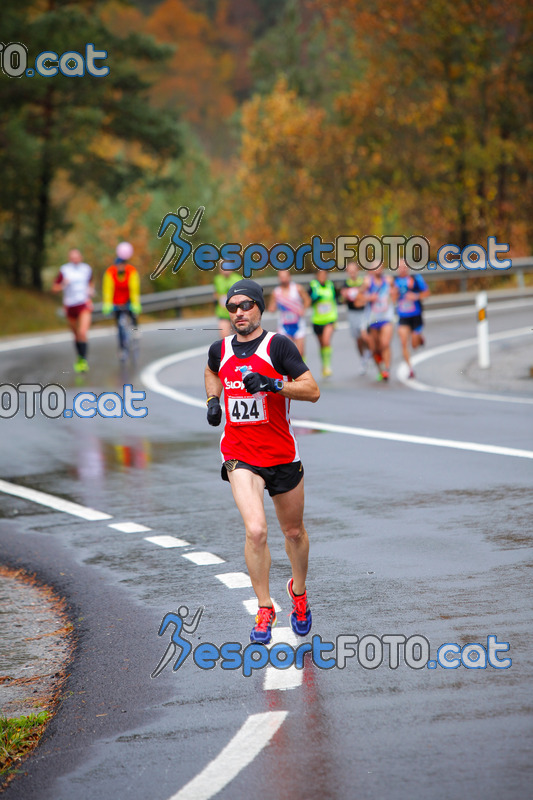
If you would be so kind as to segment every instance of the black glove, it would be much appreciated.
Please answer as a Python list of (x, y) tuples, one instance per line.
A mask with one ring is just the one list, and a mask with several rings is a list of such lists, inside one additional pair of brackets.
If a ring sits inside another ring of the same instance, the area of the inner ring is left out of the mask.
[(207, 401), (207, 419), (208, 423), (212, 426), (219, 426), (222, 418), (222, 411), (220, 403), (219, 398), (215, 396), (211, 396)]
[(244, 376), (243, 381), (245, 387), (248, 393), (253, 394), (261, 392), (269, 392), (278, 393), (283, 387), (283, 380), (268, 377), (256, 372), (250, 372)]

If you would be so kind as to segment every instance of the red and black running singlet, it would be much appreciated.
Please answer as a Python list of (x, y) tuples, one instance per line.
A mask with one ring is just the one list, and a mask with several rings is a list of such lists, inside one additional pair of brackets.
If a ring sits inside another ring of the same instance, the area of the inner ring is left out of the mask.
[(249, 370), (274, 378), (290, 380), (288, 376), (279, 374), (274, 368), (270, 356), (270, 343), (275, 334), (269, 333), (260, 344), (255, 353), (245, 358), (238, 358), (233, 351), (231, 335), (222, 340), (222, 351), (218, 375), (223, 384), (226, 416), (226, 422), (220, 445), (223, 460), (238, 459), (257, 467), (268, 467), (300, 460), (298, 447), (289, 419), (290, 400), (272, 392), (260, 393), (256, 396), (250, 395), (244, 387), (240, 367), (247, 366)]

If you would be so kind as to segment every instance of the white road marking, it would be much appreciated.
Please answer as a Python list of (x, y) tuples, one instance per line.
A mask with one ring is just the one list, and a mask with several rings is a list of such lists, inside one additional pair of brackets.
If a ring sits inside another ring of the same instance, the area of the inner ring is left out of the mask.
[[(258, 604), (257, 597), (253, 597), (243, 601), (243, 604), (248, 613), (255, 617), (257, 613), (258, 609)], [(282, 610), (278, 603), (273, 599), (272, 601), (276, 613), (278, 613)]]
[(187, 553), (183, 553), (182, 556), (197, 565), (203, 566), (224, 563), (225, 560), (207, 551), (192, 551)]
[(137, 523), (131, 522), (123, 522), (119, 523), (108, 524), (108, 527), (115, 529), (121, 532), (127, 533), (131, 533), (146, 532), (152, 530), (151, 528)]
[(232, 573), (224, 573), (214, 576), (229, 588), (250, 588), (252, 585), (249, 575), (243, 572), (234, 572)]
[(304, 427), (317, 430), (385, 440), (440, 447), (492, 454), (533, 459), (533, 451), (497, 446), (480, 444), (471, 442), (442, 439), (437, 438), (396, 433), (367, 429), (336, 425), (308, 420), (293, 420), (292, 424), (296, 427)]
[[(287, 667), (286, 669), (279, 669), (272, 666), (266, 666), (263, 688), (265, 690), (280, 690), (284, 691), (294, 688), (302, 684), (303, 671), (298, 669), (294, 666)], [(272, 638), (271, 643), (267, 646), (269, 650), (276, 644), (281, 643), (285, 643), (295, 648), (301, 643), (296, 636), (290, 627), (283, 627), (277, 626), (272, 629)]]
[(37, 490), (0, 480), (0, 491), (10, 495), (19, 497), (38, 504), (91, 521), (98, 521), (112, 518), (112, 515), (62, 499), (58, 497)]
[(145, 537), (145, 540), (165, 548), (182, 547), (190, 545), (190, 543), (184, 540), (168, 535), (160, 535), (156, 536), (150, 537)]
[[(439, 394), (447, 396), (478, 400), (519, 404), (533, 404), (533, 399), (485, 393), (456, 390), (424, 384), (416, 379), (408, 379), (408, 366), (404, 362), (398, 367), (397, 374), (398, 379), (409, 388), (414, 390)], [(413, 367), (429, 359), (461, 349), (471, 347), (477, 347), (477, 338), (469, 339), (430, 349), (422, 353), (414, 355), (411, 359)], [(489, 341), (498, 341), (532, 334), (532, 328), (521, 328), (489, 336)]]
[[(251, 763), (272, 738), (284, 721), (288, 713), (287, 711), (271, 711), (250, 716), (231, 740), (215, 759), (206, 766), (204, 770), (183, 787), (180, 791), (172, 796), (169, 800), (208, 800), (219, 792), (239, 774), (247, 765)], [(261, 795), (260, 788), (255, 795)]]
[(171, 355), (155, 361), (144, 369), (141, 373), (140, 378), (141, 382), (148, 388), (158, 393), (185, 404), (204, 409), (206, 409), (206, 403), (176, 390), (161, 383), (157, 377), (157, 373), (166, 367), (184, 360), (198, 356), (203, 355), (207, 358), (208, 347), (199, 347), (179, 353)]

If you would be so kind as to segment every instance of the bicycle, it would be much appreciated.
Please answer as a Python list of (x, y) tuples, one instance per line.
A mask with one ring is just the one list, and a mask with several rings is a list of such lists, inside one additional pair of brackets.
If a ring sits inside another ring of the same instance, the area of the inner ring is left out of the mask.
[(139, 351), (139, 334), (137, 326), (137, 320), (131, 310), (129, 304), (119, 306), (115, 305), (114, 308), (118, 331), (119, 349), (119, 361), (124, 364), (129, 360), (134, 364), (137, 362)]

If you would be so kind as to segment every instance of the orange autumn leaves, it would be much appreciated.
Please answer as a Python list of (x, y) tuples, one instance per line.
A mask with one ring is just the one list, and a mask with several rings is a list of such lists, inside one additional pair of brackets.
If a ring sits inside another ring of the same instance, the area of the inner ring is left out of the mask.
[(213, 135), (221, 121), (227, 119), (237, 106), (232, 91), (232, 82), (235, 70), (235, 61), (233, 55), (221, 46), (227, 26), (223, 6), (214, 24), (203, 14), (195, 11), (182, 0), (165, 0), (155, 10), (147, 22), (146, 30), (154, 35), (158, 41), (174, 45), (176, 49), (163, 76), (159, 79), (156, 89), (153, 93), (154, 100), (158, 105), (176, 109), (177, 115)]
[(317, 13), (321, 13), (328, 47), (335, 47), (334, 25), (344, 25), (363, 70), (333, 84), (327, 109), (314, 97), (299, 98), (282, 77), (268, 96), (256, 97), (244, 105), (240, 176), (244, 198), (245, 230), (249, 237), (278, 241), (307, 240), (311, 231), (327, 238), (339, 233), (421, 233), (436, 242), (454, 240), (463, 245), (495, 234), (515, 243), (515, 250), (527, 250), (532, 231), (533, 208), (531, 203), (533, 122), (527, 87), (532, 61), (528, 45), (532, 32), (533, 11), (525, 0), (510, 3), (499, 0), (448, 0), (401, 2), (390, 0), (330, 0), (327, 5), (316, 3)]

